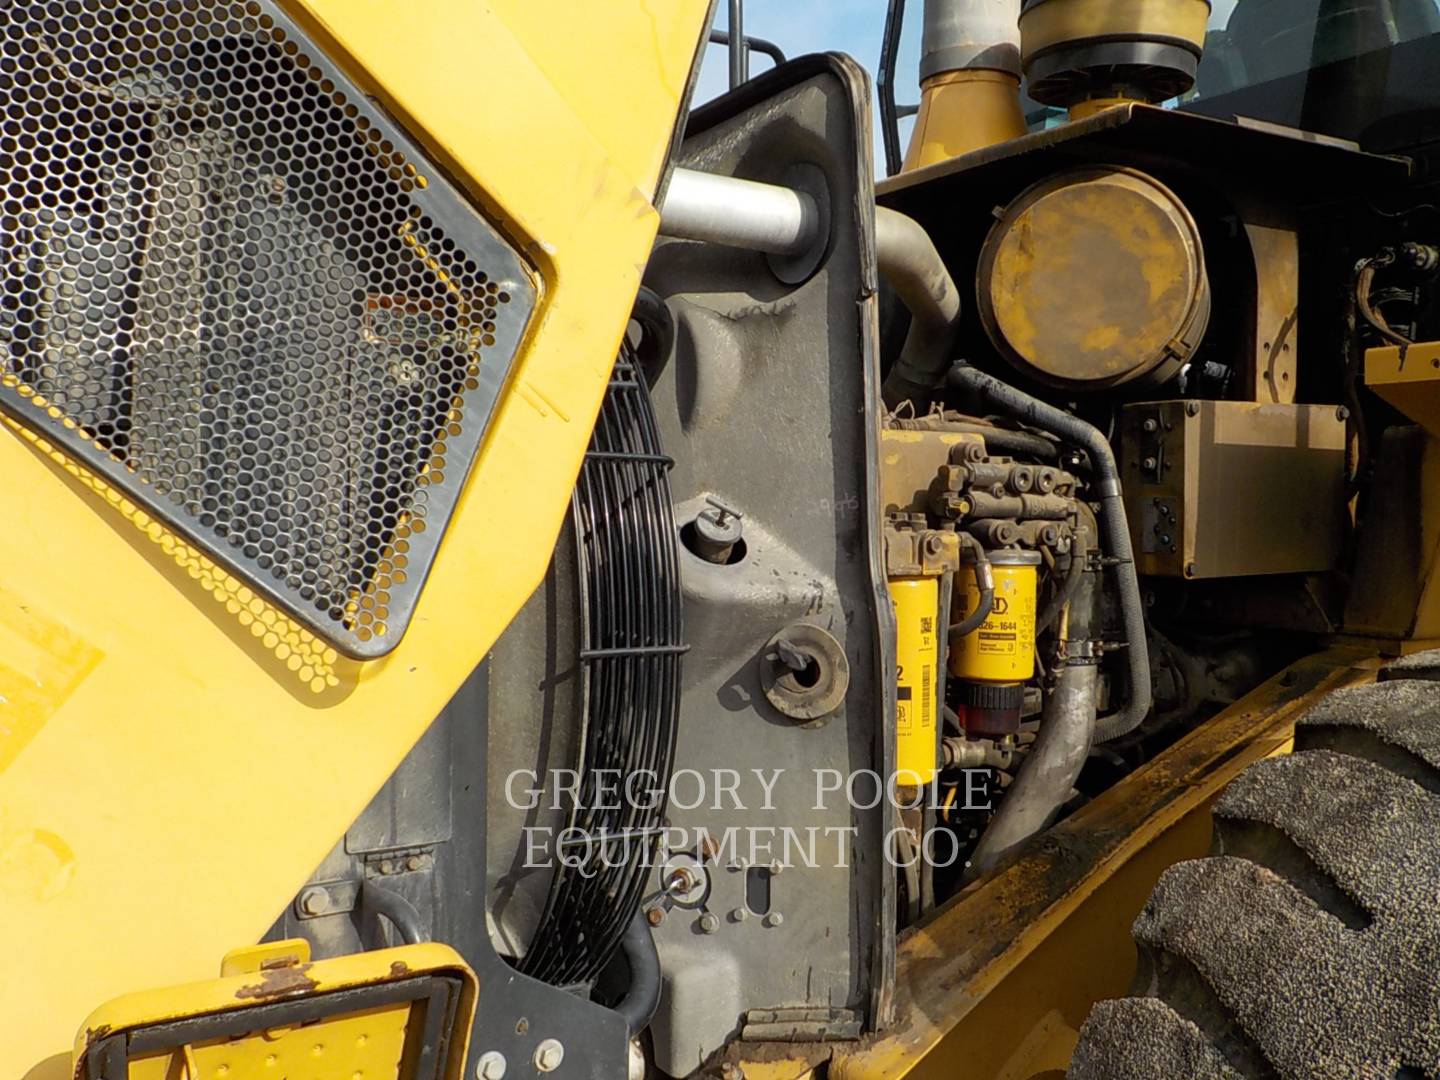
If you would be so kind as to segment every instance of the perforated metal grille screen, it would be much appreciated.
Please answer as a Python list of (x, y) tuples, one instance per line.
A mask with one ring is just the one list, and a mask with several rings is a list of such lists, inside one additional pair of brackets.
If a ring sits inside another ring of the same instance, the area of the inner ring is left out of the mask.
[(94, 470), (349, 656), (380, 656), (399, 642), (536, 300), (534, 287), (517, 254), (274, 5), (206, 0), (50, 0), (0, 3), (0, 408)]

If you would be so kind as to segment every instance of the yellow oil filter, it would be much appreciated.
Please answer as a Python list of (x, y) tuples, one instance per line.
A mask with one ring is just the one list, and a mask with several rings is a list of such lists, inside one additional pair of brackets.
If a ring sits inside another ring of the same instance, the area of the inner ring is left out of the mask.
[(889, 584), (897, 625), (897, 707), (896, 782), (898, 786), (917, 786), (929, 783), (937, 773), (937, 700), (939, 587), (935, 577), (893, 578)]
[[(1032, 551), (1005, 550), (988, 553), (994, 581), (994, 603), (990, 614), (977, 629), (955, 643), (950, 655), (950, 672), (960, 678), (987, 682), (1022, 683), (1033, 677), (1035, 661), (1035, 628), (1039, 553)], [(957, 612), (952, 621), (959, 622), (979, 605), (980, 591), (973, 574), (967, 570), (957, 577)]]

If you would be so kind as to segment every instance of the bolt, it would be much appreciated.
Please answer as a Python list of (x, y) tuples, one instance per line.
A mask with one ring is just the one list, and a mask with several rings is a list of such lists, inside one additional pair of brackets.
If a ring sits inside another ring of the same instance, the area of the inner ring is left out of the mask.
[(564, 1057), (564, 1047), (559, 1041), (553, 1038), (547, 1038), (538, 1045), (535, 1051), (533, 1059), (536, 1069), (541, 1072), (550, 1072), (559, 1067)]
[(784, 868), (784, 864), (777, 860), (770, 863), (769, 870), (771, 876), (778, 876)]
[(1152, 456), (1147, 456), (1142, 459), (1142, 467), (1144, 470), (1151, 471), (1157, 467), (1158, 461), (1156, 457)]
[(706, 861), (713, 861), (718, 854), (719, 847), (716, 841), (707, 833), (704, 837), (701, 844), (701, 851), (703, 856)]
[(1171, 545), (1172, 539), (1170, 535), (1166, 533), (1161, 533), (1159, 538), (1161, 545)]
[(1147, 433), (1153, 433), (1158, 431), (1159, 425), (1157, 421), (1153, 418), (1144, 420), (1142, 424), (1142, 430)]
[(1342, 405), (1343, 406), (1337, 406), (1335, 416), (1336, 414), (1336, 419), (1343, 422), (1347, 420), (1349, 416), (1349, 412), (1348, 408)]
[(476, 1070), (477, 1080), (502, 1080), (507, 1070), (507, 1062), (505, 1056), (497, 1050), (484, 1052), (477, 1061)]
[(384, 859), (379, 862), (378, 867), (379, 873), (383, 875), (388, 875), (394, 873), (394, 863), (388, 859)]
[(782, 925), (784, 920), (783, 915), (779, 912), (772, 912), (765, 917), (764, 924), (768, 927), (778, 927)]
[(1184, 572), (1185, 576), (1192, 577), (1198, 572), (1198, 566), (1194, 561), (1185, 563)]
[(405, 869), (412, 872), (417, 871), (421, 868), (422, 863), (421, 858), (417, 855), (410, 855), (405, 861)]
[(698, 925), (701, 932), (705, 934), (712, 934), (718, 931), (720, 924), (719, 918), (713, 913), (707, 912), (702, 915), (698, 921)]
[(1201, 410), (1200, 403), (1192, 401), (1187, 403), (1185, 409), (1187, 416), (1193, 417), (1198, 416)]
[(327, 891), (320, 887), (309, 887), (302, 892), (300, 900), (300, 908), (303, 913), (314, 916), (322, 913), (329, 908), (329, 896)]
[(659, 906), (652, 906), (646, 910), (645, 916), (648, 924), (653, 927), (659, 927), (665, 918), (664, 912)]
[(747, 908), (742, 906), (734, 909), (731, 913), (732, 920), (738, 923), (744, 923), (749, 917), (749, 912)]

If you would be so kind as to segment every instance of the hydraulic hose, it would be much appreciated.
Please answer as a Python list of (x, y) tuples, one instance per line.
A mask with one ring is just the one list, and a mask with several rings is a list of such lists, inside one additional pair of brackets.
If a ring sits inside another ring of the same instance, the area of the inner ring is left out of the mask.
[(1122, 709), (1097, 719), (1095, 741), (1107, 742), (1134, 731), (1147, 716), (1153, 699), (1144, 614), (1118, 471), (1110, 445), (1098, 428), (962, 362), (951, 367), (947, 380), (952, 388), (977, 394), (995, 408), (1086, 451), (1101, 504), (1100, 524), (1105, 550), (1114, 566), (1126, 640), (1130, 687), (1128, 704)]
[(896, 427), (903, 430), (934, 431), (975, 434), (983, 437), (989, 450), (1004, 453), (1026, 455), (1053, 462), (1058, 456), (1058, 447), (1052, 440), (1027, 432), (998, 427), (978, 419), (955, 419), (953, 414), (948, 413), (942, 416), (902, 417), (892, 420)]
[(650, 928), (642, 913), (637, 913), (628, 925), (622, 939), (621, 946), (630, 968), (630, 985), (625, 997), (613, 1010), (625, 1018), (629, 1035), (634, 1038), (649, 1025), (658, 1007), (661, 990), (661, 969), (658, 954)]
[[(1049, 826), (1069, 796), (1092, 748), (1096, 728), (1098, 665), (1090, 657), (1080, 657), (1060, 669), (1055, 686), (1045, 704), (1037, 740), (1021, 766), (1014, 784), (1006, 793), (972, 853), (966, 872), (967, 881), (990, 869), (1020, 844)], [(1067, 637), (1075, 643), (1088, 642), (1098, 621), (1097, 611), (1100, 594), (1096, 573), (1083, 572), (1070, 602)]]
[(368, 880), (361, 885), (360, 902), (362, 910), (387, 919), (393, 924), (405, 944), (413, 944), (426, 941), (430, 938), (423, 928), (421, 916), (412, 903), (397, 892)]
[(978, 593), (978, 601), (975, 609), (959, 622), (948, 626), (947, 639), (952, 642), (964, 637), (978, 629), (992, 613), (994, 602), (994, 582), (992, 569), (982, 545), (970, 535), (961, 533), (961, 543), (970, 550)]

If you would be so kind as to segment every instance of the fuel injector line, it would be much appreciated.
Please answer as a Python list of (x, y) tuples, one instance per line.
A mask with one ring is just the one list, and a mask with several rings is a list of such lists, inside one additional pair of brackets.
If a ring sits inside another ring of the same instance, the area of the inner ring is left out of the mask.
[(1124, 627), (1130, 688), (1126, 707), (1097, 719), (1094, 741), (1107, 742), (1133, 732), (1149, 713), (1153, 698), (1143, 608), (1117, 466), (1110, 444), (1096, 427), (978, 370), (963, 361), (952, 366), (946, 379), (950, 388), (978, 395), (997, 410), (1007, 413), (1028, 426), (1047, 432), (1087, 452), (1101, 506), (1100, 525), (1106, 551), (1113, 562)]

